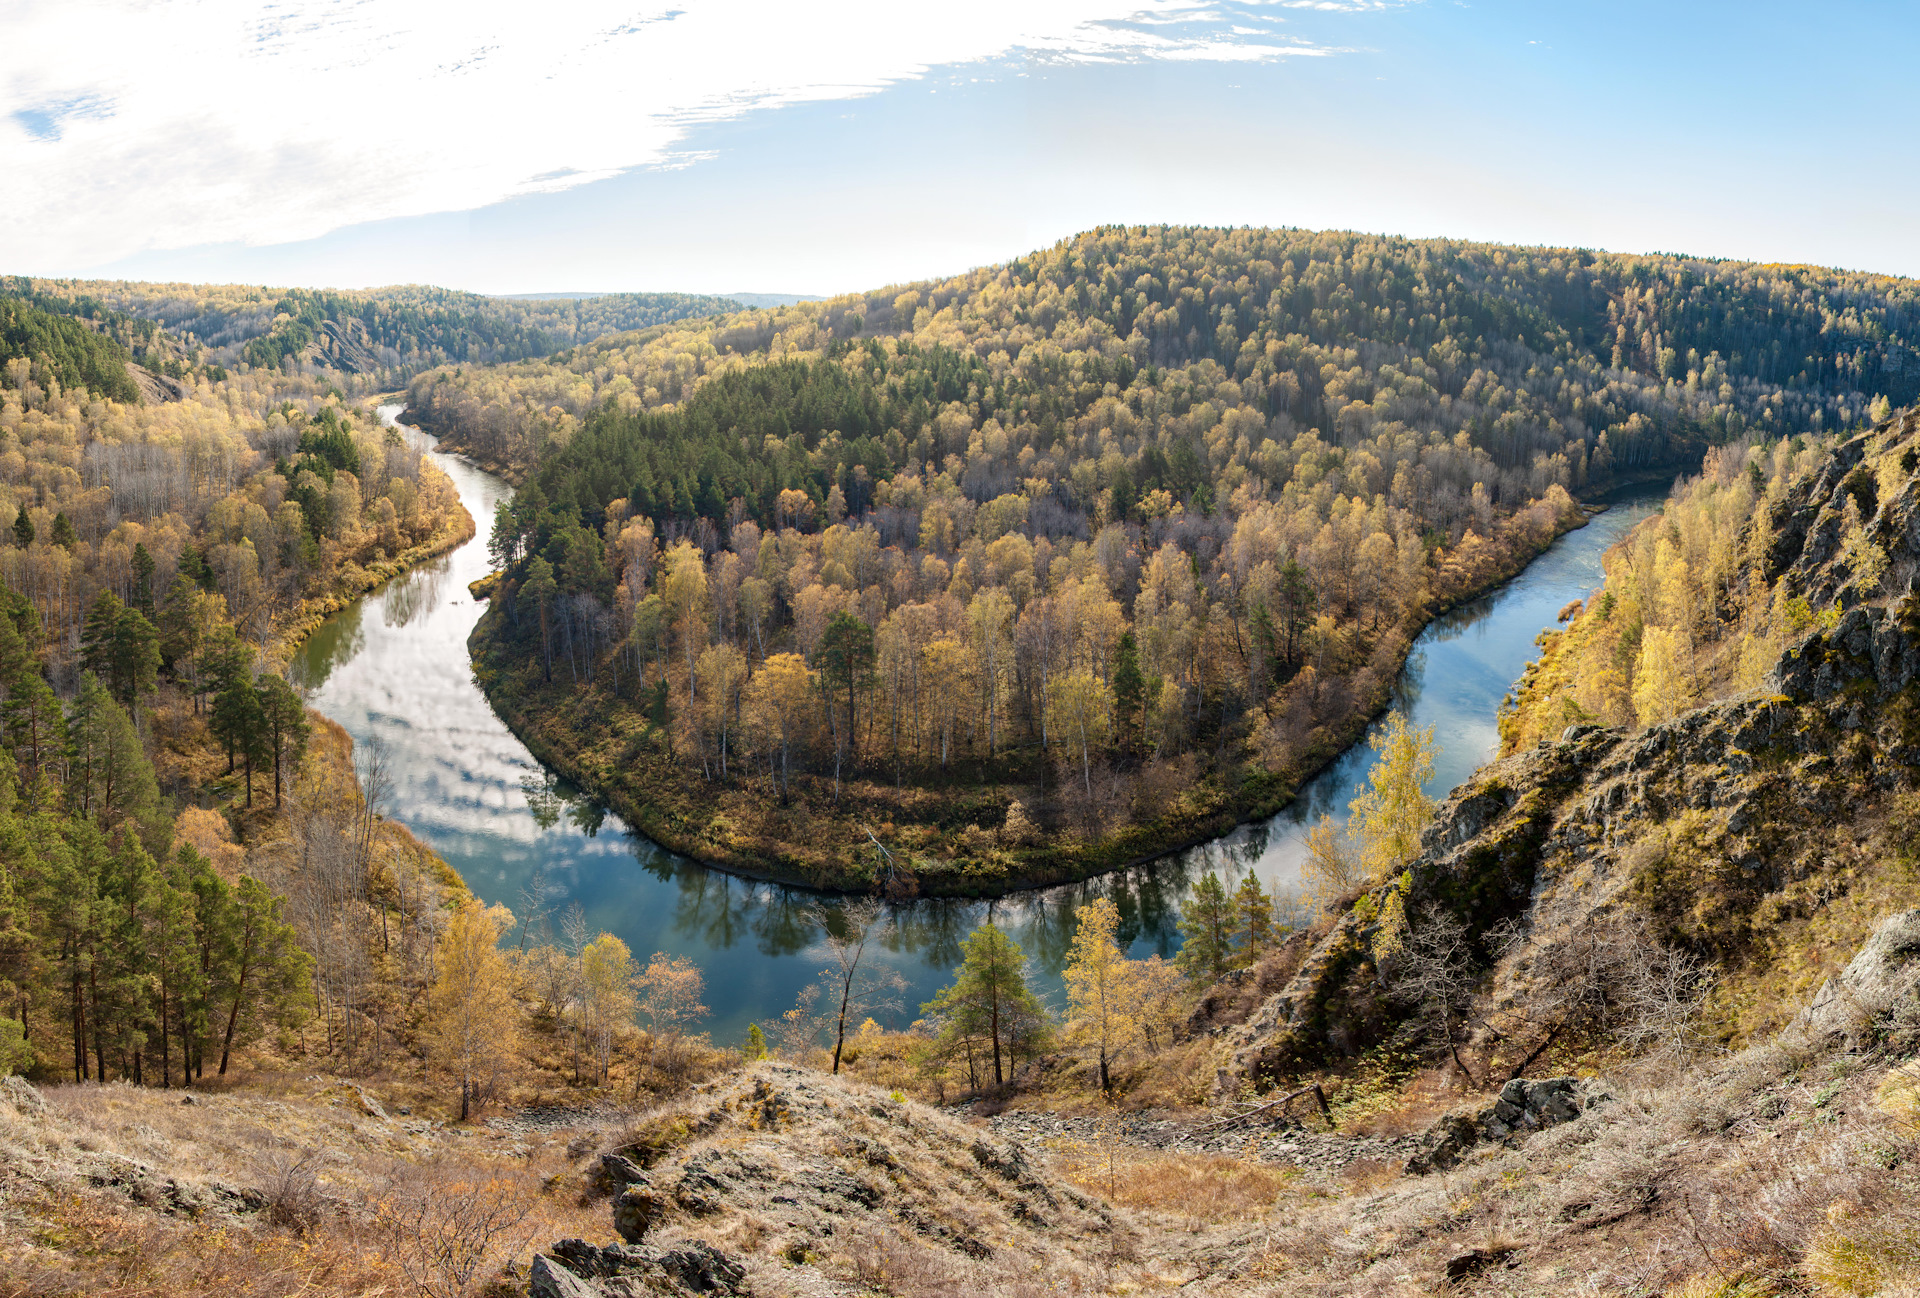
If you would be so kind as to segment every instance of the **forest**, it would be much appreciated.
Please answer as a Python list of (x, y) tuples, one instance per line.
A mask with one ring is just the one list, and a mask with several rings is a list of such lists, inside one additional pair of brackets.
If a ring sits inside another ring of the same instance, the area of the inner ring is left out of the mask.
[[(547, 355), (606, 334), (738, 309), (730, 300), (699, 295), (624, 293), (581, 299), (506, 299), (419, 285), (349, 291), (233, 285), (168, 284), (14, 278), (0, 281), (0, 292), (24, 298), (46, 311), (87, 317), (116, 331), (148, 368), (180, 378), (179, 369), (212, 365), (218, 375), (240, 362), (257, 369), (279, 369), (291, 361), (396, 387), (421, 370), (446, 363), (487, 364)], [(147, 359), (155, 334), (161, 330), (172, 346)]]
[(407, 416), (526, 479), (491, 533), (502, 582), (473, 647), (488, 695), (531, 746), (662, 842), (709, 862), (815, 883), (976, 893), (1078, 875), (1184, 844), (1276, 806), (1379, 707), (1411, 637), (1434, 611), (1488, 587), (1581, 517), (1573, 497), (1694, 466), (1712, 445), (1804, 439), (1861, 423), (1913, 394), (1917, 303), (1912, 282), (1789, 268), (1299, 232), (1101, 229), (1028, 258), (943, 281), (611, 337), (539, 363), (437, 369), (413, 380)]

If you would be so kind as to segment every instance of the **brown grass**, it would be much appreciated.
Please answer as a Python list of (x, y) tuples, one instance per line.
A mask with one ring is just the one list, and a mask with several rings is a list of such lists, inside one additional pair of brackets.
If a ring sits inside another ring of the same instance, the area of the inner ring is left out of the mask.
[(1065, 1139), (1045, 1143), (1052, 1166), (1074, 1185), (1117, 1206), (1152, 1214), (1164, 1225), (1192, 1233), (1208, 1227), (1257, 1219), (1284, 1203), (1300, 1203), (1308, 1191), (1298, 1169), (1236, 1159), (1222, 1154), (1161, 1153), (1126, 1147), (1117, 1141), (1086, 1141)]

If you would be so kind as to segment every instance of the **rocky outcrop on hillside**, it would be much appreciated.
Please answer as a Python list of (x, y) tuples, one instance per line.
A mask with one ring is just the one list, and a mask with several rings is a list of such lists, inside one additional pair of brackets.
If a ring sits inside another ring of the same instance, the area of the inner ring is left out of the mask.
[(597, 1175), (612, 1195), (609, 1224), (621, 1243), (559, 1242), (536, 1262), (532, 1275), (535, 1298), (594, 1298), (607, 1294), (743, 1293), (755, 1259), (908, 1252), (919, 1269), (951, 1268), (955, 1276), (1029, 1267), (1034, 1259), (1110, 1248), (1118, 1224), (1109, 1209), (1043, 1169), (1019, 1141), (1002, 1140), (916, 1105), (801, 1068), (765, 1062), (639, 1121), (601, 1160)]
[(1817, 627), (1784, 652), (1761, 690), (1704, 706), (1637, 733), (1583, 725), (1482, 769), (1442, 804), (1405, 876), (1372, 892), (1332, 927), (1291, 979), (1244, 1023), (1224, 1033), (1218, 1084), (1223, 1095), (1245, 1079), (1284, 1076), (1361, 1051), (1406, 1021), (1375, 959), (1383, 927), (1403, 911), (1416, 934), (1426, 916), (1443, 913), (1459, 923), (1494, 975), (1481, 1014), (1521, 1048), (1543, 1047), (1579, 1015), (1601, 1013), (1618, 989), (1590, 981), (1572, 995), (1570, 979), (1615, 976), (1656, 943), (1725, 969), (1738, 968), (1768, 927), (1800, 918), (1847, 889), (1887, 850), (1883, 825), (1920, 769), (1920, 572), (1920, 424), (1910, 413), (1840, 447), (1820, 472), (1796, 485), (1768, 512), (1770, 580), (1789, 597), (1806, 597)]

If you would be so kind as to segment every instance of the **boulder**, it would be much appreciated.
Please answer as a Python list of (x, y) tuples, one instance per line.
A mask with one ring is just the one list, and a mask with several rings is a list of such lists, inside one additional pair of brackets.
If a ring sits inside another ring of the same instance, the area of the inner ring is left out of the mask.
[(11, 1074), (0, 1078), (0, 1102), (9, 1104), (23, 1114), (29, 1116), (43, 1114), (49, 1107), (37, 1089), (20, 1077)]
[(1842, 972), (1824, 983), (1792, 1025), (1815, 1040), (1854, 1039), (1864, 1034), (1875, 1020), (1920, 986), (1920, 908), (1896, 913), (1883, 920)]
[(603, 1298), (600, 1290), (544, 1256), (536, 1255), (531, 1265), (529, 1290), (530, 1298)]
[(1559, 1077), (1535, 1080), (1519, 1078), (1507, 1081), (1493, 1104), (1477, 1109), (1468, 1105), (1444, 1115), (1422, 1135), (1420, 1148), (1406, 1161), (1406, 1171), (1414, 1176), (1452, 1168), (1473, 1147), (1494, 1142), (1512, 1144), (1530, 1133), (1573, 1119), (1611, 1098), (1600, 1092), (1588, 1092), (1575, 1077)]

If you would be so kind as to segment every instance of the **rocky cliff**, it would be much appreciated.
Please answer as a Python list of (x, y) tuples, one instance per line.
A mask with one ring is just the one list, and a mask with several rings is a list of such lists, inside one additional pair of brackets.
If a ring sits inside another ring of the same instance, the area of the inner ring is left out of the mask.
[(1760, 533), (1764, 585), (1782, 599), (1806, 599), (1815, 626), (1782, 654), (1763, 685), (1636, 732), (1583, 725), (1484, 768), (1443, 803), (1406, 874), (1365, 894), (1320, 941), (1295, 977), (1225, 1038), (1220, 1083), (1298, 1073), (1407, 1033), (1411, 993), (1393, 985), (1394, 955), (1432, 932), (1459, 933), (1457, 964), (1482, 980), (1471, 1004), (1446, 1007), (1490, 1074), (1631, 1026), (1646, 1040), (1650, 977), (1714, 986), (1704, 1021), (1716, 1036), (1739, 1043), (1776, 1027), (1912, 888), (1915, 773), (1920, 753), (1920, 576), (1920, 421), (1910, 412), (1844, 444), (1748, 524)]

